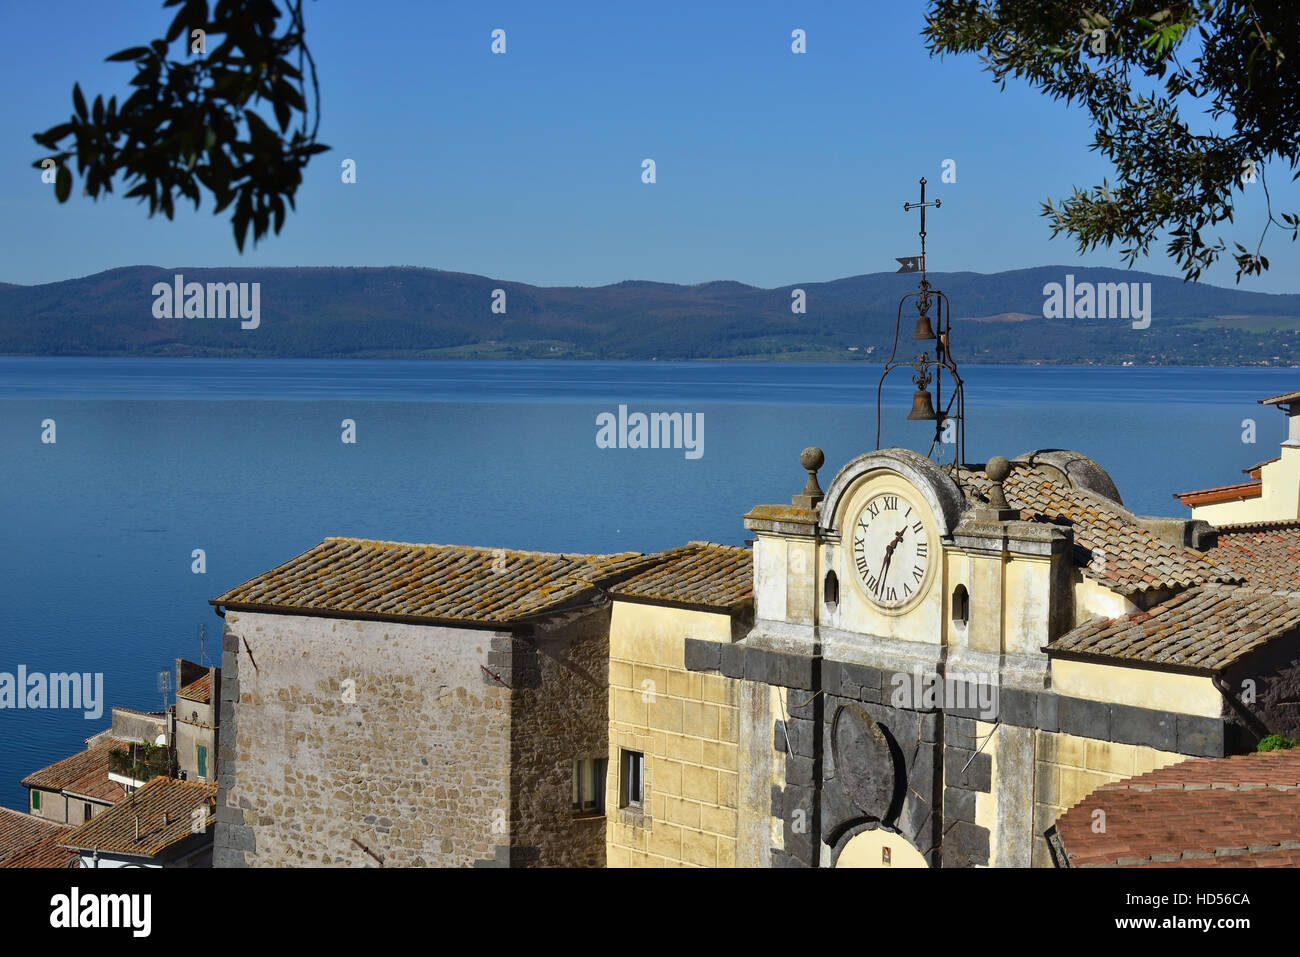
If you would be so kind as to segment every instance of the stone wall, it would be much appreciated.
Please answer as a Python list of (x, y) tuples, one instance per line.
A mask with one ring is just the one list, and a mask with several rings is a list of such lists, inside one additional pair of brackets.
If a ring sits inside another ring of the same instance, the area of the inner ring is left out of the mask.
[[(532, 637), (513, 639), (510, 668), (514, 690), (512, 714), (511, 763), (513, 768), (511, 833), (516, 857), (529, 857), (541, 866), (574, 867), (604, 867), (606, 861), (605, 818), (593, 815), (575, 816), (571, 802), (574, 759), (605, 757), (608, 749), (608, 666), (610, 610), (607, 605), (551, 629), (538, 629)], [(498, 644), (512, 642), (499, 637)]]
[(228, 612), (224, 631), (214, 866), (377, 865), (376, 855), (387, 866), (463, 866), (510, 857), (511, 692), (485, 675), (494, 641), (510, 637), (488, 631), (308, 617)]
[(1235, 703), (1222, 699), (1222, 715), (1233, 724), (1235, 749), (1244, 751), (1253, 750), (1259, 738), (1267, 734), (1279, 734), (1292, 738), (1300, 738), (1300, 637), (1293, 635), (1288, 638), (1270, 643), (1230, 669), (1223, 675), (1223, 687), (1235, 698)]

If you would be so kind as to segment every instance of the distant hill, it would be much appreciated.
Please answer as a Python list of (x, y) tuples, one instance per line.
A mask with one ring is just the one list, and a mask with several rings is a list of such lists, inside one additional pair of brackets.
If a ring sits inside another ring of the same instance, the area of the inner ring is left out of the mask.
[[(916, 288), (917, 274), (881, 273), (766, 290), (727, 280), (688, 286), (634, 280), (600, 287), (541, 287), (467, 274), (410, 267), (356, 268), (173, 268), (133, 266), (40, 286), (0, 285), (0, 353), (14, 355), (174, 355), (266, 357), (438, 357), (660, 359), (785, 359), (878, 361), (892, 343), (899, 297)], [(955, 318), (954, 351), (959, 361), (1108, 364), (1287, 365), (1297, 363), (1300, 295), (1272, 295), (1183, 282), (1179, 279), (1113, 269), (1049, 266), (990, 274), (931, 273), (932, 284), (949, 295)], [(1150, 282), (1153, 308), (1150, 328), (1136, 331), (1125, 319), (1044, 319), (1044, 284), (1063, 281), (1068, 272), (1079, 282)], [(152, 286), (180, 272), (187, 282), (260, 282), (260, 327), (243, 331), (237, 319), (154, 318)], [(808, 310), (799, 316), (791, 312), (792, 289), (804, 289)], [(492, 312), (494, 289), (505, 290), (506, 313)], [(910, 304), (902, 315), (906, 335), (915, 313)]]

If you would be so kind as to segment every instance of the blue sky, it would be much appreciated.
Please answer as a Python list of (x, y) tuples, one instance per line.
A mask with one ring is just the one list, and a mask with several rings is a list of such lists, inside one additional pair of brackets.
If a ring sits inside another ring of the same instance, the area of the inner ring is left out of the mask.
[[(150, 0), (83, 0), (3, 1), (9, 55), (0, 60), (0, 152), (8, 172), (0, 182), (1, 282), (50, 282), (135, 263), (165, 266), (417, 265), (545, 285), (599, 285), (632, 278), (684, 283), (731, 279), (766, 287), (892, 270), (895, 257), (917, 253), (917, 217), (900, 209), (925, 175), (944, 205), (928, 219), (931, 270), (989, 272), (1047, 264), (1123, 266), (1117, 249), (1078, 257), (1072, 239), (1050, 237), (1039, 203), (1100, 182), (1111, 170), (1088, 146), (1092, 137), (1082, 112), (1011, 81), (1000, 91), (974, 56), (931, 59), (922, 48), (922, 2), (579, 2), (475, 3), (315, 0), (306, 5), (308, 37), (320, 71), (323, 103), (320, 139), (334, 149), (315, 158), (282, 233), (237, 253), (227, 215), (184, 206), (171, 223), (116, 193), (95, 203), (78, 192), (62, 207), (29, 164), (42, 155), (30, 135), (68, 117), (74, 80), (90, 93), (127, 95), (131, 65), (103, 63), (106, 55), (162, 34), (173, 12)], [(1274, 268), (1262, 279), (1243, 279), (1240, 289), (1300, 293), (1296, 245), (1275, 230), (1265, 250)], [(1225, 236), (1253, 246), (1263, 225), (1262, 192), (1254, 185)], [(1272, 194), (1294, 209), (1299, 192), (1275, 163)], [(1160, 244), (1137, 269), (1179, 276)], [(1232, 260), (1204, 274), (1203, 281), (1233, 286)], [(356, 160), (358, 183), (341, 183), (340, 162)], [(507, 54), (489, 52), (494, 28), (506, 30)], [(790, 52), (794, 28), (806, 30), (807, 54)], [(657, 183), (640, 181), (644, 158), (656, 160)], [(956, 161), (956, 183), (940, 183), (944, 159)]]

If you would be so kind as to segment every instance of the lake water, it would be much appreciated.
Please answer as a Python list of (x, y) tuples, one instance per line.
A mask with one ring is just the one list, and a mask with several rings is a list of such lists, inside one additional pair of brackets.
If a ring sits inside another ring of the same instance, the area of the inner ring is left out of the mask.
[[(207, 623), (207, 660), (219, 663), (221, 623), (206, 601), (333, 535), (558, 551), (651, 551), (698, 539), (740, 544), (748, 536), (741, 517), (754, 504), (787, 502), (804, 485), (797, 455), (810, 444), (825, 450), (824, 488), (845, 461), (874, 447), (877, 365), (12, 358), (0, 359), (0, 672), (103, 672), (106, 707), (96, 721), (70, 711), (0, 710), (0, 804), (22, 808), (21, 777), (80, 748), (84, 738), (109, 724), (107, 704), (158, 710), (157, 672), (181, 656), (199, 659), (199, 624)], [(1274, 456), (1286, 430), (1283, 416), (1255, 399), (1300, 388), (1300, 372), (1282, 369), (1232, 369), (967, 366), (968, 460), (1047, 447), (1072, 448), (1094, 457), (1111, 473), (1129, 507), (1141, 513), (1186, 515), (1170, 493), (1240, 481), (1241, 469)], [(596, 417), (622, 404), (631, 411), (703, 413), (703, 455), (689, 460), (683, 450), (598, 449)], [(905, 421), (913, 386), (898, 372), (887, 389), (882, 444), (926, 450), (931, 426)], [(341, 442), (343, 419), (355, 420), (356, 444)], [(1256, 444), (1244, 444), (1242, 421), (1257, 421)], [(205, 550), (206, 573), (192, 572), (193, 549)], [(41, 442), (45, 419), (54, 419), (56, 443)]]

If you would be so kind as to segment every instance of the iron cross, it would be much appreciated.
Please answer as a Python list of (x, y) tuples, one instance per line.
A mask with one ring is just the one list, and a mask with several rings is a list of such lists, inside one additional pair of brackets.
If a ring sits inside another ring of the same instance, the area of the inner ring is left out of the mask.
[(920, 209), (920, 229), (922, 270), (924, 271), (925, 243), (926, 233), (925, 222), (926, 208), (932, 206), (937, 209), (941, 207), (941, 201), (937, 199), (930, 203), (925, 202), (925, 189), (927, 181), (923, 176), (920, 180), (920, 202), (916, 203), (905, 202), (903, 207), (906, 212), (914, 208)]

